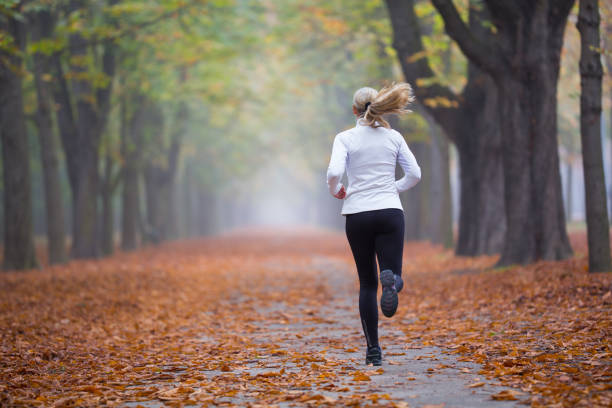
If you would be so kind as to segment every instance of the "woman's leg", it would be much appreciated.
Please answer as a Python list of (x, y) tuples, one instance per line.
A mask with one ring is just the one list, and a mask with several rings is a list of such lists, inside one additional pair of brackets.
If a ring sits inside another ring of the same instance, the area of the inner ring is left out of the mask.
[(379, 212), (375, 242), (375, 249), (378, 259), (379, 267), (381, 271), (389, 269), (396, 275), (401, 275), (404, 240), (404, 215), (402, 210), (396, 209), (386, 209)]
[(378, 316), (377, 293), (378, 280), (377, 275), (377, 269), (375, 257), (375, 241), (373, 229), (374, 225), (373, 220), (372, 213), (366, 212), (364, 213), (351, 214), (346, 216), (346, 234), (351, 248), (358, 272), (360, 284), (359, 301), (359, 307), (361, 320), (368, 347), (374, 347), (379, 345), (378, 340)]
[(402, 211), (398, 209), (386, 209), (379, 212), (375, 242), (376, 251), (381, 272), (380, 277), (382, 288), (382, 293), (380, 303), (382, 313), (387, 317), (392, 317), (395, 313), (399, 304), (398, 291), (402, 289), (403, 284), (401, 280), (401, 271), (403, 250), (404, 220)]

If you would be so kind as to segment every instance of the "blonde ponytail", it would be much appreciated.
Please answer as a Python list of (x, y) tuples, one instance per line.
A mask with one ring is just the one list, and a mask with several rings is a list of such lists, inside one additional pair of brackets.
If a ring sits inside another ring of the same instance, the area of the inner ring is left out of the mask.
[(408, 108), (408, 104), (414, 101), (414, 98), (411, 86), (407, 83), (398, 83), (386, 86), (378, 91), (368, 87), (361, 88), (355, 92), (353, 99), (353, 106), (363, 118), (361, 123), (375, 128), (380, 127), (390, 128), (389, 124), (382, 116), (388, 114), (401, 114), (411, 112)]

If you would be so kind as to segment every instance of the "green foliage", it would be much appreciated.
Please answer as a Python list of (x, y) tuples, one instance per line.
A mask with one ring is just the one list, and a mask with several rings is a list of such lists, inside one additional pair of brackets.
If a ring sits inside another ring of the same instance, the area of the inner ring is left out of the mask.
[(25, 19), (21, 5), (22, 1), (18, 0), (0, 0), (0, 14), (23, 22)]
[[(353, 91), (362, 86), (380, 87), (387, 82), (402, 79), (391, 40), (391, 26), (382, 0), (364, 0), (356, 7), (353, 1), (270, 0), (265, 2), (250, 0), (139, 0), (86, 2), (83, 9), (70, 10), (67, 2), (37, 0), (29, 3), (30, 11), (51, 10), (57, 19), (53, 37), (29, 44), (27, 54), (61, 55), (67, 78), (86, 81), (92, 89), (91, 101), (95, 100), (94, 93), (109, 86), (114, 80), (110, 115), (101, 149), (120, 161), (120, 104), (125, 103), (128, 122), (138, 108), (136, 95), (157, 108), (160, 118), (144, 131), (146, 159), (166, 166), (168, 150), (180, 132), (183, 162), (190, 162), (200, 186), (210, 190), (257, 188), (250, 185), (255, 170), (275, 162), (292, 169), (292, 176), (308, 189), (321, 183), (320, 172), (327, 166), (332, 140), (336, 133), (355, 124), (351, 104)], [(464, 63), (454, 55), (455, 51), (444, 34), (441, 20), (428, 2), (419, 2), (418, 12), (430, 31), (426, 37), (427, 55), (438, 74), (431, 82), (462, 84), (457, 79)], [(418, 139), (427, 133), (425, 122), (414, 113), (402, 125), (410, 134), (408, 140)], [(112, 79), (104, 73), (102, 61), (104, 50), (109, 44), (113, 46), (117, 63), (116, 75)], [(31, 82), (28, 77), (26, 102), (32, 111), (35, 106)], [(86, 53), (75, 53), (75, 38), (85, 42)], [(188, 115), (186, 119), (177, 114), (179, 106), (187, 106)], [(454, 67), (449, 70), (445, 59), (450, 51)]]

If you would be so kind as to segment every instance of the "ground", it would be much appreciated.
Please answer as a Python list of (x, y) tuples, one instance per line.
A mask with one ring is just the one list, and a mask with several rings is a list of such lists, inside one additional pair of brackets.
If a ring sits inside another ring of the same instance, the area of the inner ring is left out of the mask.
[(307, 405), (419, 407), (594, 406), (612, 405), (612, 355), (609, 342), (612, 332), (612, 274), (587, 274), (583, 236), (574, 237), (575, 258), (560, 262), (544, 262), (524, 267), (492, 269), (496, 257), (461, 258), (444, 249), (419, 242), (406, 244), (404, 259), (405, 290), (400, 294), (400, 310), (391, 320), (381, 316), (381, 343), (385, 360), (381, 368), (364, 365), (365, 345), (358, 317), (356, 272), (343, 234), (328, 231), (303, 229), (295, 230), (244, 230), (218, 237), (170, 243), (96, 261), (78, 261), (34, 271), (5, 273), (0, 276), (0, 405), (5, 406), (303, 406)]

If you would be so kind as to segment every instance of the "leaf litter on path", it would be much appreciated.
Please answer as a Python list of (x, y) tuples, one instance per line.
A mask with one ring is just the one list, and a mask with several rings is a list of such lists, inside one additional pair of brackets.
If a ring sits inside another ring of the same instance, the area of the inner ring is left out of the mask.
[[(381, 342), (385, 359), (382, 371), (363, 365), (364, 347), (356, 303), (357, 283), (350, 252), (342, 234), (300, 230), (293, 232), (248, 232), (207, 239), (170, 243), (95, 261), (80, 261), (23, 273), (5, 273), (0, 276), (1, 305), (0, 313), (2, 369), (0, 373), (0, 406), (79, 406), (160, 404), (295, 406), (310, 405), (351, 406), (441, 406), (488, 406), (527, 400), (532, 406), (611, 406), (611, 274), (586, 274), (584, 256), (561, 262), (541, 262), (530, 266), (491, 270), (495, 257), (463, 258), (429, 244), (411, 243), (405, 247), (405, 289), (400, 295), (400, 307), (395, 318), (381, 320)], [(456, 394), (439, 395), (440, 384), (456, 389)]]

